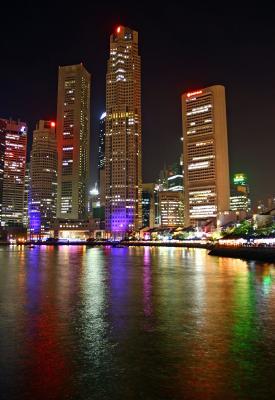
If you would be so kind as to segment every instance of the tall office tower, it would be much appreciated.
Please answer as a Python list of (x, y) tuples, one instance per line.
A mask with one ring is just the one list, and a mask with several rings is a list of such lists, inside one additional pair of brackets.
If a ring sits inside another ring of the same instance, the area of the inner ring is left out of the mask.
[(233, 211), (237, 211), (241, 210), (243, 211), (250, 212), (251, 210), (251, 201), (249, 195), (250, 194), (247, 176), (243, 173), (237, 173), (239, 174), (234, 174), (233, 179), (233, 185), (231, 186), (230, 201), (230, 209)]
[(4, 168), (5, 154), (5, 147), (6, 127), (6, 123), (2, 120), (0, 120), (0, 230), (1, 228), (1, 222), (2, 210), (3, 190)]
[(59, 67), (58, 91), (57, 114), (57, 124), (56, 129), (57, 137), (58, 159), (58, 179), (57, 202), (57, 217), (61, 219), (82, 220), (87, 218), (88, 200), (88, 192), (90, 160), (90, 75), (82, 64)]
[(24, 201), (23, 220), (23, 226), (26, 228), (28, 228), (29, 224), (29, 204), (30, 184), (30, 164), (28, 161), (26, 164), (25, 174), (24, 193)]
[[(1, 142), (2, 149), (4, 148), (4, 168), (2, 175), (3, 179), (2, 184), (2, 205), (1, 226), (3, 227), (16, 226), (22, 226), (23, 220), (24, 198), (24, 188), (26, 159), (27, 137), (27, 126), (24, 122), (2, 119), (1, 122), (1, 136), (5, 135), (4, 143), (2, 139)], [(3, 153), (2, 155), (2, 167), (3, 165)]]
[(110, 56), (108, 63), (106, 81), (106, 125), (105, 152), (106, 162), (105, 166), (106, 176), (106, 205), (105, 209), (106, 231), (111, 233), (113, 237), (123, 237), (127, 231), (136, 230), (142, 226), (142, 209), (141, 198), (142, 188), (141, 165), (141, 83), (140, 60), (138, 53), (138, 32), (120, 25), (110, 37)]
[(168, 190), (171, 191), (176, 191), (183, 192), (183, 175), (182, 166), (180, 162), (176, 163), (175, 163), (168, 168), (167, 180), (168, 182)]
[(153, 183), (143, 183), (142, 186), (142, 227), (148, 227), (153, 228), (155, 224), (155, 184)]
[(99, 129), (99, 146), (98, 159), (99, 185), (100, 201), (100, 205), (104, 207), (105, 205), (105, 144), (106, 122), (106, 112), (103, 112), (100, 118)]
[(182, 108), (183, 130), (184, 170), (185, 212), (185, 226), (194, 225), (202, 225), (208, 220), (216, 220), (217, 213), (229, 210), (229, 197), (230, 195), (227, 132), (225, 95), (225, 88), (220, 85), (216, 85), (182, 95)]
[(56, 218), (56, 205), (57, 183), (57, 150), (56, 143), (55, 122), (40, 120), (37, 125), (33, 133), (33, 143), (31, 155), (30, 169), (29, 214), (29, 226), (31, 235), (43, 235), (45, 231), (47, 231)]

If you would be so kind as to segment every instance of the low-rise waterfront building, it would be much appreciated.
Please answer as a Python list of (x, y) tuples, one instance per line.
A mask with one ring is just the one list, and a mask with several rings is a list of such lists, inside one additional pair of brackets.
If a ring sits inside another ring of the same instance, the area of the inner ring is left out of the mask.
[(163, 191), (158, 193), (159, 202), (160, 218), (160, 223), (161, 227), (175, 227), (184, 225), (183, 204), (183, 196), (181, 192), (169, 191)]

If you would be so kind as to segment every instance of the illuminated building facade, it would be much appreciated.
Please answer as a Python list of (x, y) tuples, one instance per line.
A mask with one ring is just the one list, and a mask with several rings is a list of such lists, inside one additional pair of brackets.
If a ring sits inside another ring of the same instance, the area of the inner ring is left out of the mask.
[(159, 204), (160, 218), (160, 223), (161, 227), (174, 227), (183, 226), (184, 222), (183, 205), (183, 196), (181, 192), (171, 191), (162, 191), (158, 193)]
[[(162, 215), (163, 208), (161, 205), (161, 197), (159, 197), (159, 193), (168, 191), (169, 192), (178, 192), (182, 194), (179, 196), (175, 195), (175, 199), (180, 199), (182, 203), (180, 207), (180, 211), (178, 215), (177, 212), (174, 214), (179, 216), (180, 225), (182, 225), (182, 210), (184, 206), (182, 192), (183, 194), (183, 168), (182, 155), (180, 161), (163, 168), (160, 172), (158, 181), (155, 186), (154, 194), (155, 206), (155, 225), (163, 225), (162, 222), (164, 215)], [(172, 208), (168, 207), (169, 212), (173, 213), (172, 212), (173, 205)], [(173, 196), (171, 197), (174, 202)]]
[(168, 190), (171, 191), (176, 191), (183, 192), (183, 176), (182, 165), (179, 163), (174, 163), (168, 170), (168, 174), (167, 178), (168, 184)]
[(184, 163), (185, 218), (185, 226), (196, 225), (204, 225), (207, 220), (216, 219), (218, 213), (229, 210), (230, 187), (229, 182), (228, 147), (227, 138), (226, 108), (225, 97), (225, 88), (220, 85), (216, 85), (182, 95), (183, 139)]
[(138, 33), (130, 28), (120, 26), (110, 38), (110, 56), (108, 63), (106, 81), (106, 113), (105, 162), (106, 179), (105, 183), (106, 205), (105, 209), (106, 229), (113, 237), (123, 237), (127, 231), (138, 230), (142, 224), (142, 208), (141, 199), (142, 189), (141, 166), (141, 82), (140, 59), (138, 52)]
[[(0, 194), (2, 191), (2, 201), (1, 224), (2, 227), (22, 226), (23, 221), (24, 199), (24, 187), (25, 177), (26, 159), (27, 137), (27, 126), (24, 122), (1, 119), (1, 126), (1, 157), (0, 161), (3, 172), (0, 175), (0, 180), (2, 174), (2, 181), (0, 189)], [(4, 159), (3, 156), (3, 148), (4, 150)], [(5, 138), (3, 141), (3, 134)]]
[(50, 231), (50, 237), (59, 238), (59, 240), (66, 242), (86, 241), (88, 238), (92, 237), (92, 228), (91, 224), (89, 220), (82, 221), (70, 220), (66, 219), (64, 220), (57, 220), (54, 222), (52, 231)]
[(249, 195), (250, 194), (247, 176), (243, 173), (238, 173), (233, 176), (233, 185), (231, 186), (230, 205), (230, 209), (233, 211), (238, 211), (242, 210), (248, 212), (252, 211), (251, 210), (251, 201)]
[(99, 182), (100, 201), (101, 207), (105, 207), (105, 144), (106, 122), (106, 112), (103, 112), (100, 118), (99, 131), (99, 143), (98, 160)]
[(106, 112), (103, 112), (100, 118), (99, 127), (99, 141), (98, 160), (98, 168), (99, 170), (104, 169), (105, 163), (105, 134), (106, 116)]
[[(3, 190), (4, 168), (5, 155), (5, 151), (6, 123), (2, 120), (0, 120), (0, 222), (1, 222), (2, 210)], [(1, 228), (1, 223), (0, 225)]]
[(29, 223), (30, 235), (43, 235), (50, 227), (56, 218), (56, 206), (57, 184), (57, 154), (56, 141), (55, 122), (40, 120), (37, 125), (33, 133), (33, 142), (31, 155), (30, 172), (29, 210)]
[(170, 165), (168, 167), (164, 166), (164, 167), (160, 172), (156, 187), (158, 191), (163, 191), (167, 190), (176, 191), (183, 191), (183, 164), (182, 157), (181, 155), (180, 161)]
[(26, 164), (25, 176), (24, 193), (24, 202), (23, 221), (23, 226), (26, 228), (28, 228), (29, 224), (29, 204), (30, 184), (30, 164), (28, 161)]
[(155, 224), (155, 184), (153, 183), (143, 183), (142, 186), (142, 227), (148, 227), (153, 228)]
[(59, 67), (58, 91), (57, 114), (57, 123), (56, 127), (58, 156), (58, 180), (57, 203), (57, 217), (63, 219), (69, 219), (82, 220), (87, 218), (88, 200), (88, 192), (90, 160), (90, 75), (82, 64)]

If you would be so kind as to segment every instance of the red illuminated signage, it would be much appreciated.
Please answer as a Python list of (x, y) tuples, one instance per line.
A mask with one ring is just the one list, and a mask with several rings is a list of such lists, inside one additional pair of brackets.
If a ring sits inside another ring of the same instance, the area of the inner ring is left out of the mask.
[(202, 90), (200, 90), (196, 91), (187, 93), (187, 96), (188, 98), (194, 96), (195, 95), (202, 94)]

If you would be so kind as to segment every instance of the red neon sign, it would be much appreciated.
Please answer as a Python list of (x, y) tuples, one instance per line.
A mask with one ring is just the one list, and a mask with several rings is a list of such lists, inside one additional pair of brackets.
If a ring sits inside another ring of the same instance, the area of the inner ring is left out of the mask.
[(195, 95), (202, 94), (202, 90), (200, 90), (196, 91), (187, 93), (187, 96), (188, 98)]

